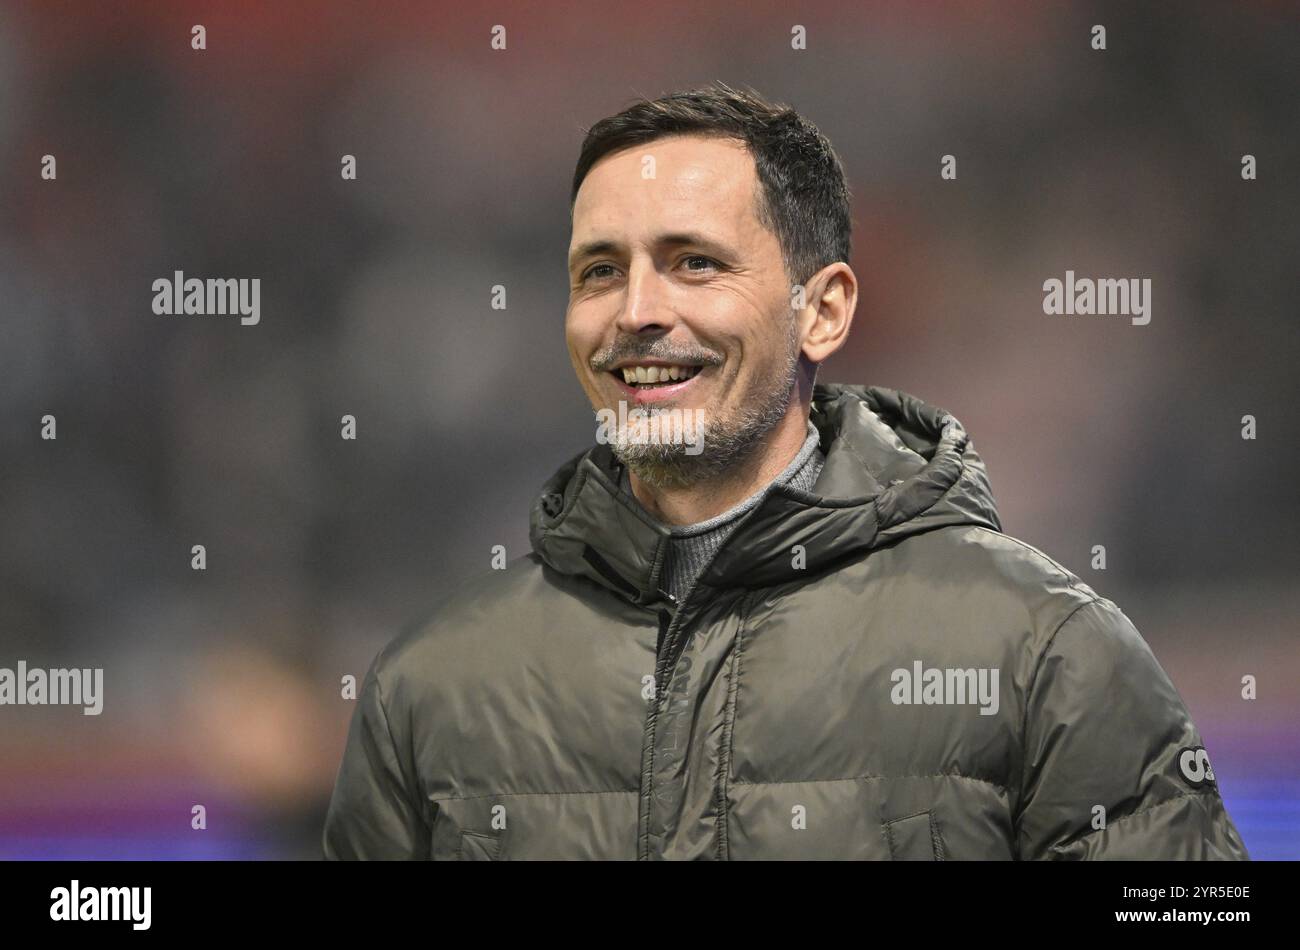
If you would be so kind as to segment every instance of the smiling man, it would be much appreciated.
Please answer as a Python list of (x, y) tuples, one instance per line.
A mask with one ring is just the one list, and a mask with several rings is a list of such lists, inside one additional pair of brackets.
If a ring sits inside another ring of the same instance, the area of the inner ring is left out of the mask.
[[(821, 306), (791, 310), (792, 288), (814, 252), (787, 263), (769, 217), (752, 157), (743, 141), (713, 136), (669, 135), (656, 140), (652, 154), (628, 147), (592, 165), (593, 155), (583, 156), (573, 212), (573, 248), (568, 259), (571, 291), (567, 325), (570, 357), (593, 407), (611, 409), (621, 402), (652, 413), (671, 408), (703, 417), (702, 450), (691, 454), (679, 446), (637, 444), (626, 430), (614, 441), (615, 454), (626, 466), (634, 494), (649, 512), (675, 525), (704, 521), (772, 481), (807, 440), (810, 460), (818, 438), (808, 421), (815, 367), (843, 343), (856, 302), (856, 282), (848, 264), (847, 195), (841, 178), (836, 262), (818, 273), (803, 297), (815, 295)], [(796, 220), (789, 224), (801, 230), (812, 222)]]
[[(589, 130), (574, 174), (566, 340), (574, 370), (596, 413), (622, 420), (543, 485), (532, 510), (530, 554), (472, 582), (385, 648), (371, 665), (354, 715), (323, 834), (326, 858), (531, 859), (1074, 859), (1133, 858), (1246, 859), (1246, 850), (1222, 803), (1207, 753), (1179, 695), (1128, 617), (1063, 566), (1001, 531), (984, 464), (953, 415), (896, 389), (816, 383), (818, 366), (846, 342), (858, 296), (850, 259), (849, 195), (839, 161), (825, 137), (791, 109), (721, 84), (634, 105)], [(695, 439), (646, 439), (643, 413), (683, 413), (702, 420)]]

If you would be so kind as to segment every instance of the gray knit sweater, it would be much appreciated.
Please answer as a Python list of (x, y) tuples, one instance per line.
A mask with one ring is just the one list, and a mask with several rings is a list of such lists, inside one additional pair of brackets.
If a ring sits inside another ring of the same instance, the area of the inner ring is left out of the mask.
[[(682, 599), (736, 526), (741, 516), (757, 505), (776, 484), (788, 484), (803, 490), (811, 490), (825, 462), (825, 458), (819, 447), (819, 433), (809, 421), (807, 437), (799, 452), (786, 468), (769, 483), (730, 509), (703, 522), (682, 526), (661, 524), (671, 535), (661, 586), (678, 601)], [(634, 498), (626, 467), (621, 476), (621, 489)]]

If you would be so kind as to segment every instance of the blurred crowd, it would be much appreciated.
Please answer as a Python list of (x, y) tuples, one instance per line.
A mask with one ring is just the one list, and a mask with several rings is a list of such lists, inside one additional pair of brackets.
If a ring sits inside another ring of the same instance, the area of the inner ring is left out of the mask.
[[(1227, 804), (1254, 856), (1300, 856), (1300, 662), (1296, 654), (1296, 367), (1297, 16), (1282, 5), (1154, 4), (1138, 19), (1129, 5), (825, 3), (799, 11), (808, 49), (791, 49), (791, 12), (774, 3), (672, 3), (499, 4), (489, 12), (436, 4), (101, 4), (5, 3), (0, 19), (0, 663), (105, 668), (105, 712), (0, 707), (0, 857), (314, 857), (352, 706), (340, 693), (344, 676), (362, 677), (377, 649), (489, 563), (493, 544), (524, 555), (532, 496), (555, 468), (593, 440), (594, 422), (563, 347), (569, 185), (584, 129), (632, 101), (720, 78), (794, 105), (831, 138), (851, 180), (860, 299), (850, 346), (822, 369), (822, 379), (897, 387), (954, 413), (986, 461), (1006, 531), (1046, 551), (1122, 606), (1151, 644), (1202, 728)], [(1152, 320), (1043, 314), (1042, 282), (1065, 274), (1152, 279)], [(151, 283), (173, 274), (261, 279), (261, 319), (153, 314)], [(1260, 676), (1259, 700), (1239, 698), (1244, 674)], [(1090, 47), (1092, 23), (1107, 25), (1107, 49)], [(1258, 180), (1241, 179), (1242, 155), (1257, 156)], [(357, 440), (339, 438), (343, 415), (356, 416)], [(506, 26), (507, 49), (491, 49), (493, 24)], [(946, 154), (957, 158), (957, 180), (938, 176)], [(356, 156), (356, 181), (340, 176), (342, 156)], [(45, 415), (56, 417), (57, 440), (39, 437)], [(1106, 571), (1091, 570), (1095, 544), (1107, 549)], [(42, 156), (55, 155), (57, 178), (41, 178)], [(1244, 415), (1256, 417), (1257, 439), (1241, 439)], [(507, 287), (507, 309), (490, 307), (496, 284)], [(205, 25), (206, 49), (192, 48), (192, 25)], [(196, 544), (206, 547), (206, 570), (190, 568)]]

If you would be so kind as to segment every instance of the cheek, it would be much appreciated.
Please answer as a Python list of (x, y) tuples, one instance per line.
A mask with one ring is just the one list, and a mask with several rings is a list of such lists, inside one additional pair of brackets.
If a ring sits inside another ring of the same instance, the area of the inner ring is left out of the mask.
[(579, 384), (593, 402), (597, 401), (598, 397), (596, 374), (590, 365), (589, 360), (602, 344), (599, 330), (590, 319), (584, 320), (581, 313), (570, 311), (566, 316), (565, 329), (566, 345), (572, 369)]
[(765, 335), (737, 337), (727, 343), (729, 365), (722, 384), (740, 397), (771, 385), (773, 380), (780, 378), (786, 364), (786, 352), (790, 344), (789, 336), (785, 329), (772, 327)]
[(569, 353), (571, 367), (579, 383), (585, 388), (587, 388), (589, 374), (581, 357), (574, 351), (570, 348)]
[(576, 369), (582, 365), (594, 350), (589, 332), (580, 317), (571, 312), (566, 316), (565, 329), (566, 346)]
[(576, 351), (583, 357), (589, 357), (599, 346), (608, 321), (601, 315), (599, 308), (590, 303), (579, 303), (570, 307), (566, 313), (565, 332), (569, 348)]

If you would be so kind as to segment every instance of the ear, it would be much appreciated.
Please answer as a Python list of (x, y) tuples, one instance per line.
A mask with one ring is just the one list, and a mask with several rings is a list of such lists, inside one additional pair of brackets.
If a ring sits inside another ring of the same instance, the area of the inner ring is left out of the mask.
[(820, 364), (841, 348), (846, 341), (856, 307), (858, 290), (856, 278), (848, 263), (836, 262), (817, 272), (806, 285), (803, 297), (805, 306), (796, 314), (801, 326), (803, 356), (813, 364)]

